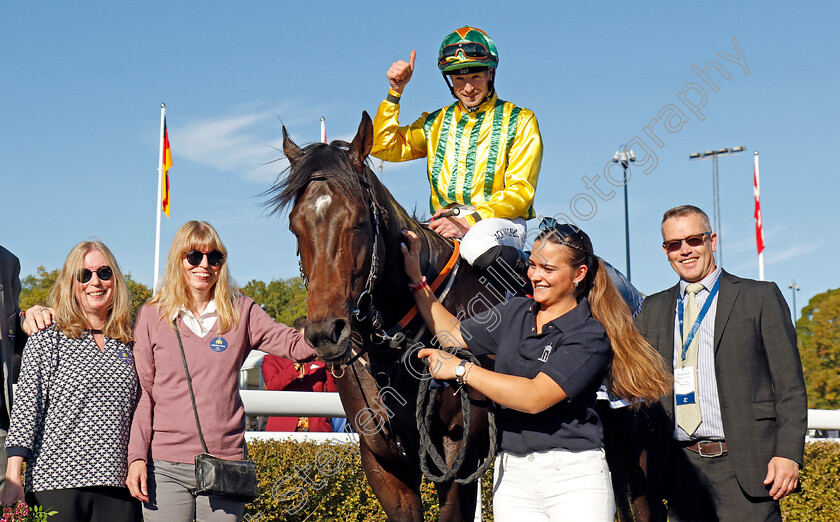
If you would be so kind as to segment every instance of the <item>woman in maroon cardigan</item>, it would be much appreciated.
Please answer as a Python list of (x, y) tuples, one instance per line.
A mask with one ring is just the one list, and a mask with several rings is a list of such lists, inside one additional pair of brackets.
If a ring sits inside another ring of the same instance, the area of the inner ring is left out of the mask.
[(231, 281), (227, 261), (227, 252), (217, 233), (208, 222), (191, 221), (182, 226), (174, 236), (161, 289), (155, 297), (139, 311), (135, 329), (134, 358), (142, 393), (133, 420), (128, 452), (129, 471), (126, 482), (132, 495), (144, 502), (143, 513), (145, 522), (231, 522), (241, 520), (244, 512), (244, 502), (216, 496), (192, 496), (191, 491), (195, 486), (194, 457), (202, 452), (179, 343), (181, 338), (195, 394), (195, 404), (209, 453), (224, 459), (243, 459), (245, 418), (238, 385), (239, 368), (252, 348), (298, 361), (311, 361), (315, 354), (295, 329), (276, 322), (250, 298), (241, 295)]

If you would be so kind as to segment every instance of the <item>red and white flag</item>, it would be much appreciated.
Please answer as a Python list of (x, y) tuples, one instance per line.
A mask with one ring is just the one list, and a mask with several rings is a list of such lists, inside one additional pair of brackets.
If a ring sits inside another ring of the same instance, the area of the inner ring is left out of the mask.
[(756, 236), (759, 267), (759, 280), (764, 282), (764, 268), (763, 253), (764, 247), (763, 224), (762, 216), (760, 206), (760, 188), (758, 151), (754, 152), (754, 196), (755, 204), (754, 215), (756, 226)]
[(762, 254), (764, 247), (764, 241), (760, 203), (759, 165), (758, 160), (758, 152), (755, 152), (754, 159), (754, 192), (755, 206), (754, 215), (756, 226), (756, 237), (758, 254)]

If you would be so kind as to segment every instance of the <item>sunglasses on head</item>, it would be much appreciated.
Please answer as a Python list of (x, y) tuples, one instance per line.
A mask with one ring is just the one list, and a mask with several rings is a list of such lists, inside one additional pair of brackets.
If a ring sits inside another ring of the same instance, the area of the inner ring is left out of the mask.
[(107, 281), (112, 278), (113, 274), (111, 267), (107, 266), (102, 266), (94, 271), (85, 268), (80, 270), (76, 275), (77, 280), (83, 283), (88, 283), (91, 279), (95, 271), (99, 280), (103, 281)]
[(463, 53), (466, 58), (483, 59), (490, 57), (490, 54), (485, 46), (476, 42), (460, 42), (462, 43), (451, 44), (446, 46), (441, 50), (439, 60), (439, 65), (444, 65), (456, 60), (459, 52)]
[(587, 253), (585, 249), (570, 242), (568, 239), (575, 238), (582, 243), (581, 229), (573, 225), (566, 223), (559, 223), (556, 219), (549, 217), (543, 217), (539, 225), (539, 229), (544, 232), (551, 233), (558, 242), (564, 245), (582, 252)]
[(706, 240), (706, 236), (711, 235), (711, 232), (704, 232), (704, 233), (692, 235), (681, 239), (678, 239), (663, 241), (662, 246), (669, 252), (674, 252), (679, 251), (682, 247), (682, 243), (685, 242), (689, 247), (696, 248), (702, 246)]
[(224, 259), (224, 254), (217, 250), (214, 250), (205, 254), (205, 253), (197, 249), (193, 249), (186, 253), (185, 257), (192, 266), (199, 266), (206, 254), (209, 266), (220, 266)]

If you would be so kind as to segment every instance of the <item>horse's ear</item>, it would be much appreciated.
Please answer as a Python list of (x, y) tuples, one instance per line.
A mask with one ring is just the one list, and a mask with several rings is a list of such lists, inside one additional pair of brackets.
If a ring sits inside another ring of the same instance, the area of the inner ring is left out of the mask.
[(364, 163), (371, 150), (373, 138), (373, 126), (370, 117), (366, 111), (363, 111), (361, 121), (356, 135), (350, 144), (349, 151), (351, 160), (358, 173), (363, 172)]
[(283, 144), (283, 151), (292, 166), (300, 159), (301, 155), (301, 150), (292, 140), (289, 136), (286, 130), (285, 126), (282, 126)]

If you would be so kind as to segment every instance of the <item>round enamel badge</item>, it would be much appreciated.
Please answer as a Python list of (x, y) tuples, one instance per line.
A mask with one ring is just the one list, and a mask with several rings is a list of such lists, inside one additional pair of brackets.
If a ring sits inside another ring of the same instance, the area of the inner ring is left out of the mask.
[(217, 336), (210, 341), (210, 347), (213, 351), (218, 352), (223, 352), (228, 348), (228, 344), (226, 340), (221, 336)]

